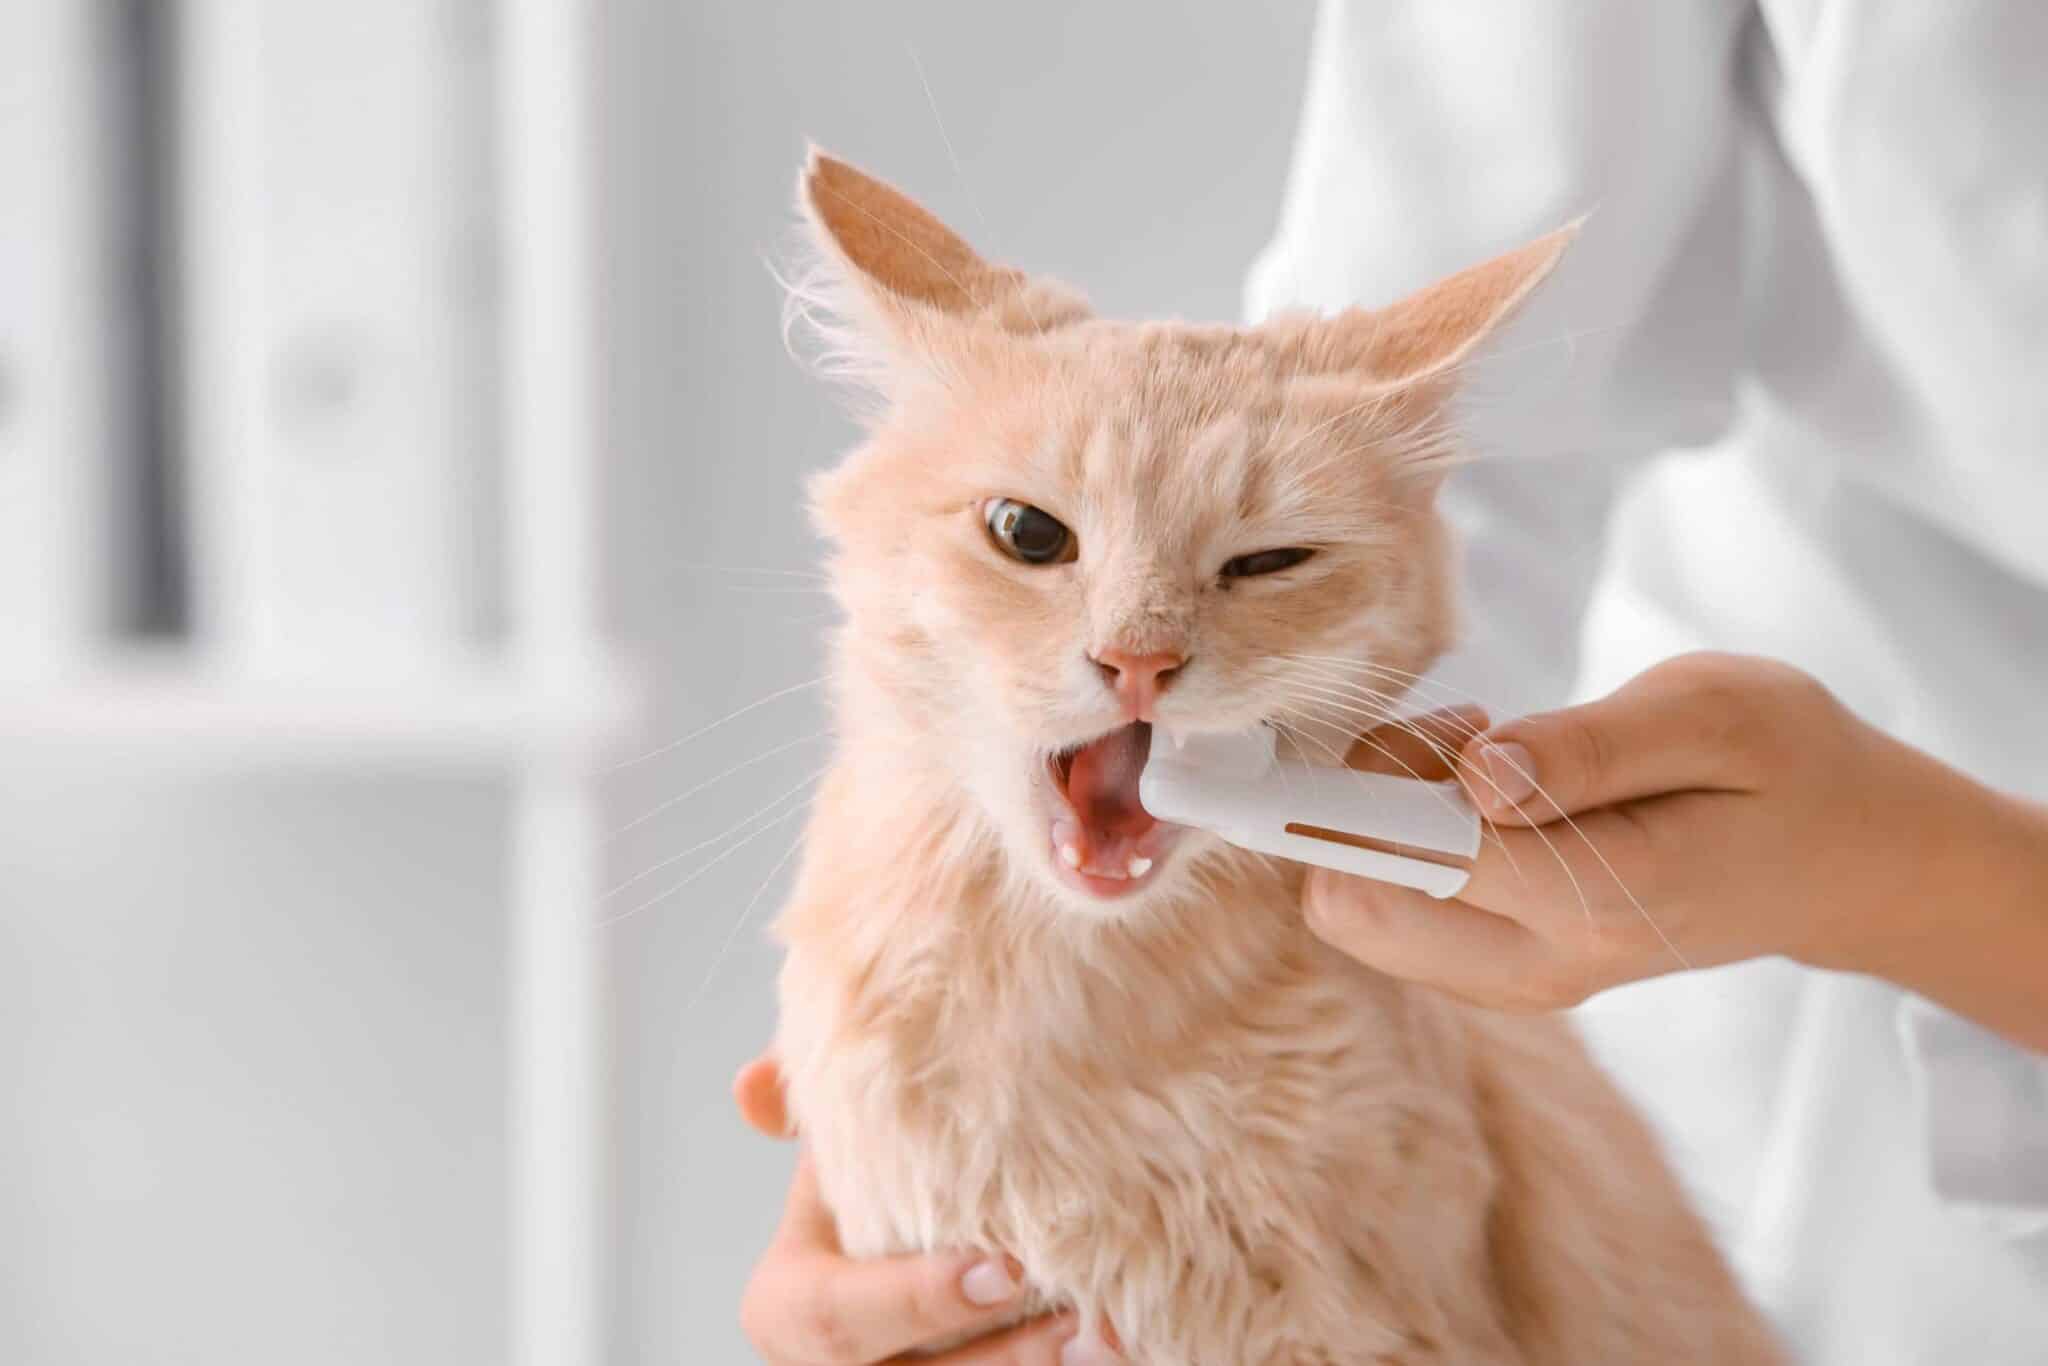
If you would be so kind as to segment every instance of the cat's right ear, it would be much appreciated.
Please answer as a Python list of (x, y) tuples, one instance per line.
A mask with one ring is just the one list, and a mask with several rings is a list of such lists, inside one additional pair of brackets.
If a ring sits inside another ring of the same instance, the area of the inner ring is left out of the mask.
[(902, 192), (813, 147), (798, 183), (799, 205), (822, 259), (819, 268), (790, 287), (789, 314), (810, 324), (826, 343), (825, 363), (892, 392), (909, 376), (944, 379), (964, 356), (1001, 339), (1043, 333), (1090, 316), (1084, 300), (1061, 284), (989, 263), (952, 230)]
[(1527, 299), (1552, 272), (1582, 227), (1583, 218), (1505, 253), (1444, 278), (1382, 309), (1355, 309), (1309, 324), (1303, 337), (1304, 361), (1307, 369), (1362, 377), (1381, 384), (1408, 387), (1425, 394), (1454, 379), (1462, 366), (1520, 309)]

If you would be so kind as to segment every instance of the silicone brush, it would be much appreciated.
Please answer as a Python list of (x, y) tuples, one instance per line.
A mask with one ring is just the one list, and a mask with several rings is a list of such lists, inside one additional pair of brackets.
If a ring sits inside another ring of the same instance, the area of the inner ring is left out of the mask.
[(1256, 731), (1175, 738), (1158, 728), (1138, 787), (1144, 809), (1159, 821), (1204, 829), (1241, 848), (1413, 888), (1441, 898), (1455, 895), (1464, 885), (1480, 845), (1480, 818), (1456, 782), (1431, 782), (1282, 759), (1276, 752), (1276, 732), (1262, 726)]

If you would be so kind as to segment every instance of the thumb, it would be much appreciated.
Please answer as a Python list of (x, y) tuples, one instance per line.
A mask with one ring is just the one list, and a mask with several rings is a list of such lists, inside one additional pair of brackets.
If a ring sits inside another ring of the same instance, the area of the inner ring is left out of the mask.
[(764, 1136), (782, 1138), (792, 1137), (793, 1129), (789, 1119), (778, 1061), (772, 1052), (757, 1058), (741, 1069), (734, 1079), (733, 1094), (742, 1116), (749, 1125)]
[(1652, 673), (1597, 701), (1507, 722), (1469, 740), (1459, 754), (1460, 775), (1482, 813), (1499, 825), (1537, 825), (1599, 807), (1678, 791), (1735, 787), (1739, 776), (1728, 750), (1726, 718), (1701, 695), (1664, 687)]

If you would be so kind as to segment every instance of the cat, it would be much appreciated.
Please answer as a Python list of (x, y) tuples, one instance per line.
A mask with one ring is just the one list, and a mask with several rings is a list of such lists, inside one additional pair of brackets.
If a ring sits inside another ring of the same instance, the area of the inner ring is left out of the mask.
[(1347, 736), (1361, 727), (1329, 698), (1330, 659), (1421, 675), (1453, 639), (1453, 547), (1432, 501), (1458, 450), (1447, 407), (1464, 364), (1552, 269), (1572, 234), (1559, 231), (1380, 310), (1279, 318), (1256, 327), (1102, 321), (1066, 286), (992, 264), (902, 192), (816, 151), (800, 176), (798, 197), (821, 261), (791, 296), (836, 365), (871, 395), (864, 442), (810, 490), (844, 620), (832, 645), (838, 752), (811, 811), (799, 873), (775, 932), (785, 949), (777, 1049), (791, 1112), (850, 1255), (971, 1247), (1016, 1256), (1033, 1293), (1022, 1314), (1068, 1306), (1145, 1366), (1349, 1366), (1353, 1363), (1762, 1363), (1781, 1359), (1638, 1120), (1558, 1017), (1485, 1012), (1373, 972), (1320, 943), (1299, 912), (1300, 869), (1154, 822), (1136, 797), (1152, 729), (1233, 731), (1285, 719)]

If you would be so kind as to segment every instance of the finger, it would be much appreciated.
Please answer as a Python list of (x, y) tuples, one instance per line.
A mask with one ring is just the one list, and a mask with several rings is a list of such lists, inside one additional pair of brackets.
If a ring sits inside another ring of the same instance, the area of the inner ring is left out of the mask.
[(775, 1308), (756, 1310), (760, 1336), (787, 1357), (801, 1360), (873, 1362), (963, 1333), (994, 1328), (1013, 1315), (1024, 1290), (1021, 1267), (1011, 1260), (972, 1252), (855, 1259), (843, 1256), (834, 1219), (822, 1196), (815, 1165), (807, 1150), (800, 1154), (766, 1281), (752, 1292), (757, 1304)]
[(853, 1260), (833, 1255), (786, 1258), (775, 1265), (757, 1301), (774, 1309), (756, 1309), (757, 1335), (774, 1353), (793, 1360), (856, 1364), (888, 1360), (939, 1341), (996, 1330), (1015, 1316), (1022, 1294), (1021, 1280), (1004, 1260), (969, 1254), (936, 1254)]
[(1455, 900), (1433, 898), (1420, 891), (1313, 868), (1304, 886), (1303, 905), (1307, 924), (1321, 939), (1364, 964), (1400, 978), (1445, 988), (1469, 999), (1497, 1003), (1520, 1001), (1549, 979), (1552, 962), (1540, 938), (1515, 921)]
[(1440, 781), (1452, 775), (1452, 759), (1466, 742), (1488, 725), (1487, 712), (1475, 705), (1462, 705), (1379, 725), (1355, 742), (1346, 758), (1347, 766), (1359, 770)]
[(808, 1250), (840, 1252), (836, 1222), (824, 1200), (810, 1151), (806, 1148), (800, 1151), (786, 1199), (781, 1233), (782, 1237)]
[(1646, 895), (1657, 867), (1649, 821), (1656, 818), (1657, 802), (1606, 807), (1533, 827), (1495, 826), (1495, 838), (1484, 841), (1457, 900), (1515, 922), (1553, 940), (1559, 937), (1558, 930)]
[(1500, 845), (1483, 850), (1459, 899), (1519, 922), (1549, 944), (1554, 955), (1592, 968), (1594, 976), (1611, 982), (1721, 961), (1755, 952), (1723, 937), (1726, 917), (1701, 913), (1717, 901), (1710, 890), (1727, 870), (1757, 857), (1737, 807), (1755, 798), (1739, 791), (1686, 791), (1606, 808), (1542, 827), (1497, 830)]
[(793, 1130), (789, 1120), (778, 1063), (772, 1053), (763, 1055), (742, 1068), (733, 1081), (733, 1095), (743, 1119), (764, 1136), (776, 1138), (792, 1137)]
[(1498, 824), (1531, 825), (1601, 806), (1678, 791), (1741, 788), (1748, 775), (1742, 750), (1731, 743), (1731, 732), (1742, 724), (1741, 704), (1724, 693), (1648, 676), (1599, 701), (1510, 721), (1462, 744), (1458, 765), (1477, 806)]
[(1075, 1335), (1078, 1324), (1072, 1314), (1065, 1314), (1033, 1320), (934, 1357), (915, 1353), (892, 1359), (892, 1366), (996, 1366), (1069, 1366), (1062, 1358), (1063, 1348)]

